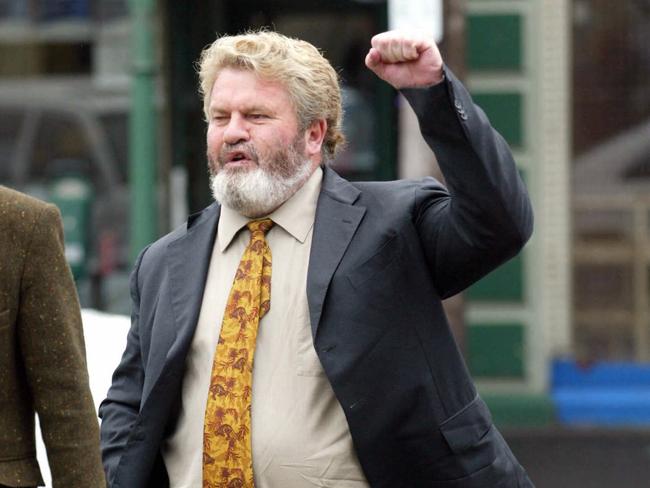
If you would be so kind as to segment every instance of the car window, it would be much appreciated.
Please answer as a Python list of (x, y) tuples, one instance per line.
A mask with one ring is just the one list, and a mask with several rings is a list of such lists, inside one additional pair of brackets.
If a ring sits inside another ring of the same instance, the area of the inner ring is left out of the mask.
[(2, 109), (0, 112), (0, 183), (6, 184), (12, 186), (12, 170), (11, 165), (13, 156), (23, 122), (24, 116), (24, 111), (9, 109)]

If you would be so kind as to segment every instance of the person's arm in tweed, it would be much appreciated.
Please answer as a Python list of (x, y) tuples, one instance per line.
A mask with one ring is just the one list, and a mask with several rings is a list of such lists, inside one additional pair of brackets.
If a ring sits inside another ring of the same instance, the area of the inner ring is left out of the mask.
[(64, 256), (63, 233), (60, 214), (54, 206), (46, 205), (37, 217), (26, 253), (20, 293), (21, 299), (18, 318), (19, 342), (27, 379), (40, 422), (52, 476), (54, 488), (84, 488), (105, 487), (105, 482), (99, 451), (98, 422), (89, 386), (82, 326), (78, 298), (70, 270)]

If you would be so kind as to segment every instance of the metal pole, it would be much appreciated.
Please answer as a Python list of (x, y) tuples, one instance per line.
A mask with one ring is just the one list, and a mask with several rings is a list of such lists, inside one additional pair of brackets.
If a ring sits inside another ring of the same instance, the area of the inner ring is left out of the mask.
[(129, 145), (131, 204), (131, 253), (133, 258), (149, 243), (157, 237), (158, 208), (156, 195), (157, 191), (156, 164), (157, 159), (156, 148), (156, 119), (154, 97), (155, 56), (154, 51), (154, 12), (155, 0), (131, 0), (129, 4), (132, 18), (132, 79), (130, 133)]

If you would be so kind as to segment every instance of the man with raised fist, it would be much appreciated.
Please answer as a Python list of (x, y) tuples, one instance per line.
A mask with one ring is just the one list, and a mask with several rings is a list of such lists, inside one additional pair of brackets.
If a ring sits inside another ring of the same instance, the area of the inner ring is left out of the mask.
[(124, 356), (101, 408), (104, 463), (110, 486), (300, 488), (304, 487), (375, 488), (509, 488), (534, 486), (494, 426), (487, 407), (477, 393), (453, 339), (440, 300), (456, 294), (516, 254), (533, 232), (530, 202), (508, 147), (445, 64), (434, 41), (395, 31), (375, 35), (365, 61), (369, 69), (404, 94), (418, 116), (423, 137), (435, 153), (448, 187), (435, 180), (351, 183), (327, 166), (343, 143), (341, 97), (337, 72), (313, 45), (269, 31), (221, 37), (202, 53), (199, 72), (207, 127), (207, 155), (215, 203), (188, 219), (187, 224), (149, 246), (139, 256), (132, 277), (133, 319)]

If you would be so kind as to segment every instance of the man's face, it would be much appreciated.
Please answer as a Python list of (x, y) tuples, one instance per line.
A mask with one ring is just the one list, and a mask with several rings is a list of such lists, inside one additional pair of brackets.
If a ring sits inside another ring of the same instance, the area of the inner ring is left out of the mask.
[(215, 198), (222, 203), (251, 218), (267, 215), (291, 197), (304, 183), (319, 164), (305, 152), (308, 131), (299, 131), (298, 122), (294, 106), (285, 88), (279, 83), (261, 79), (252, 72), (245, 70), (228, 68), (221, 71), (213, 86), (210, 99), (207, 138), (207, 153), (211, 178), (211, 185)]

